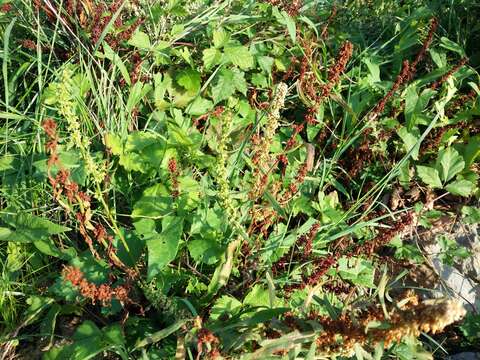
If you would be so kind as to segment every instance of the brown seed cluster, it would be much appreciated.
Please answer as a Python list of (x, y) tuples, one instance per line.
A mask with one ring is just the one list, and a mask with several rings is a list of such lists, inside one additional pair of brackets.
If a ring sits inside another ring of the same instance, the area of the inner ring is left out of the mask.
[(435, 90), (436, 89), (440, 86), (446, 81), (456, 72), (468, 62), (468, 59), (464, 57), (454, 66), (445, 74), (438, 80), (433, 83), (432, 82), (431, 89)]
[[(208, 359), (216, 359), (221, 358), (218, 348), (220, 341), (211, 331), (206, 328), (202, 327), (197, 334), (197, 359), (203, 358)], [(204, 346), (208, 347), (205, 352)], [(204, 357), (200, 357), (203, 353)]]
[[(66, 213), (70, 213), (75, 210), (75, 217), (78, 223), (78, 229), (93, 256), (99, 260), (101, 257), (94, 245), (92, 234), (97, 241), (106, 247), (106, 253), (110, 263), (124, 270), (128, 273), (132, 273), (132, 269), (125, 266), (116, 255), (112, 242), (113, 238), (105, 233), (107, 232), (102, 225), (98, 224), (94, 226), (92, 219), (91, 199), (89, 195), (82, 191), (77, 183), (73, 181), (69, 170), (64, 168), (60, 161), (58, 151), (59, 138), (57, 132), (57, 124), (53, 119), (49, 118), (42, 123), (43, 129), (48, 139), (45, 146), (45, 150), (49, 157), (47, 161), (47, 173), (48, 179), (52, 188), (54, 199), (65, 209)], [(52, 174), (54, 165), (58, 170), (55, 175)], [(78, 208), (78, 210), (73, 209)]]
[(403, 61), (402, 68), (400, 73), (397, 77), (391, 88), (388, 92), (377, 104), (372, 111), (370, 115), (370, 119), (374, 119), (382, 113), (387, 103), (395, 93), (399, 89), (401, 85), (408, 81), (411, 77), (411, 70), (408, 60)]
[(430, 22), (430, 25), (428, 34), (424, 41), (420, 50), (417, 54), (414, 60), (411, 64), (410, 67), (410, 71), (408, 80), (410, 80), (415, 76), (417, 69), (418, 64), (424, 59), (425, 55), (433, 40), (433, 37), (438, 26), (438, 19), (436, 18), (432, 18)]
[(376, 237), (362, 244), (357, 244), (348, 252), (348, 256), (355, 256), (366, 255), (370, 257), (380, 248), (388, 244), (396, 235), (400, 234), (409, 229), (414, 222), (414, 217), (412, 213), (408, 212), (400, 218), (400, 219), (393, 223), (389, 229), (382, 230)]
[(330, 15), (327, 20), (327, 21), (323, 27), (322, 26), (321, 36), (324, 40), (325, 39), (328, 37), (328, 30), (331, 23), (335, 17), (337, 13), (337, 8), (334, 4), (333, 6)]
[[(93, 44), (97, 44), (103, 32), (111, 21), (114, 14), (118, 11), (124, 0), (117, 0), (112, 2), (108, 8), (105, 4), (101, 2), (94, 8), (93, 12), (94, 16), (90, 25), (90, 38)], [(143, 19), (137, 18), (131, 25), (127, 26), (124, 25), (123, 14), (119, 14), (116, 18), (113, 24), (113, 29), (119, 33), (115, 34), (108, 34), (105, 36), (105, 40), (112, 49), (116, 50), (122, 41), (128, 41), (139, 26), (143, 23)]]
[[(378, 344), (383, 342), (384, 347), (388, 348), (391, 344), (399, 342), (405, 337), (411, 335), (418, 337), (420, 332), (433, 333), (439, 333), (447, 326), (462, 319), (467, 314), (462, 305), (457, 301), (445, 299), (428, 300), (420, 303), (413, 296), (411, 304), (400, 309), (397, 308), (390, 310), (388, 319), (379, 307), (372, 307), (356, 316), (349, 314), (342, 314), (338, 319), (334, 320), (328, 317), (320, 317), (314, 313), (310, 314), (309, 319), (317, 321), (321, 324), (323, 330), (321, 335), (316, 340), (317, 354), (325, 356), (345, 356), (349, 357), (355, 355), (354, 346), (358, 345), (371, 350)], [(383, 322), (388, 323), (389, 327), (371, 327), (375, 322)]]
[(445, 115), (450, 118), (454, 117), (455, 113), (461, 109), (465, 104), (477, 98), (477, 94), (475, 90), (471, 89), (467, 94), (462, 95), (454, 101), (452, 103), (445, 111)]
[(302, 0), (262, 0), (263, 2), (268, 3), (281, 9), (282, 10), (286, 11), (289, 15), (293, 17), (298, 15), (299, 11), (303, 4)]
[(177, 198), (179, 195), (179, 185), (178, 178), (180, 174), (179, 171), (177, 164), (176, 159), (172, 157), (172, 158), (169, 159), (168, 164), (168, 169), (170, 177), (171, 189), (171, 194), (173, 198)]
[(112, 299), (116, 299), (123, 303), (133, 303), (129, 297), (129, 288), (121, 285), (116, 287), (111, 287), (110, 285), (106, 284), (97, 285), (87, 280), (81, 270), (72, 266), (65, 266), (62, 272), (63, 281), (69, 281), (74, 287), (78, 289), (81, 295), (85, 298), (90, 300), (94, 305), (96, 301), (101, 302), (103, 306), (109, 306)]

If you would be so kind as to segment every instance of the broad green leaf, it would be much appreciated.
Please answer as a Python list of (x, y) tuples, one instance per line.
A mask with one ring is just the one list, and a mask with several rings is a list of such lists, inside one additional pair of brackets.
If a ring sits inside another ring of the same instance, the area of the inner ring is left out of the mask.
[(16, 156), (14, 155), (9, 154), (0, 157), (0, 172), (11, 172), (15, 170), (15, 164)]
[(120, 231), (130, 251), (127, 251), (125, 247), (123, 242), (119, 239), (118, 234), (114, 239), (113, 244), (116, 250), (116, 253), (120, 260), (127, 266), (134, 267), (137, 262), (140, 258), (143, 252), (145, 245), (145, 241), (141, 238), (137, 236), (134, 232), (121, 228)]
[(228, 60), (239, 67), (243, 70), (247, 70), (253, 67), (254, 64), (253, 57), (246, 46), (231, 46), (224, 48), (225, 55)]
[(338, 270), (339, 274), (344, 280), (348, 280), (357, 285), (366, 286), (371, 288), (375, 287), (374, 282), (374, 274), (375, 270), (371, 262), (363, 259), (357, 258), (347, 258), (343, 257), (339, 259), (338, 266)]
[(412, 84), (407, 88), (405, 98), (405, 111), (406, 127), (410, 132), (414, 126), (418, 124), (418, 118), (421, 118), (423, 111), (428, 104), (431, 97), (435, 94), (435, 90), (427, 89), (423, 90), (419, 96), (418, 91), (416, 85)]
[(257, 59), (257, 61), (261, 69), (268, 74), (271, 74), (274, 61), (275, 60), (271, 57), (267, 56), (259, 56)]
[(397, 133), (402, 140), (405, 146), (405, 151), (407, 154), (410, 150), (414, 149), (411, 155), (414, 160), (418, 160), (419, 144), (417, 144), (419, 138), (410, 132), (408, 131), (406, 127), (401, 127), (401, 128), (397, 130)]
[(224, 251), (224, 247), (221, 247), (217, 241), (220, 240), (213, 237), (210, 236), (188, 241), (187, 246), (190, 254), (195, 262), (202, 263), (209, 265), (212, 265), (218, 262), (220, 258)]
[(204, 50), (203, 51), (203, 57), (202, 57), (205, 68), (207, 70), (211, 69), (214, 66), (219, 64), (222, 58), (222, 53), (217, 49), (213, 48), (209, 48)]
[(224, 46), (229, 42), (230, 36), (226, 30), (222, 28), (218, 28), (220, 29), (215, 29), (213, 32), (213, 41), (215, 48), (220, 48)]
[(475, 224), (480, 223), (480, 208), (478, 207), (467, 206), (463, 206), (461, 212), (463, 217), (463, 221), (466, 223), (471, 224)]
[(133, 219), (140, 219), (159, 218), (171, 213), (173, 211), (172, 206), (172, 198), (170, 193), (164, 185), (159, 183), (148, 188), (144, 191), (140, 199), (135, 203), (132, 215)]
[(162, 221), (162, 229), (161, 233), (157, 233), (151, 234), (151, 236), (146, 238), (146, 240), (148, 251), (148, 279), (152, 279), (157, 274), (176, 257), (178, 247), (183, 231), (183, 217), (166, 216)]
[(224, 316), (228, 316), (230, 317), (236, 315), (242, 307), (242, 303), (233, 297), (225, 295), (217, 299), (210, 312), (210, 320), (216, 320)]
[(465, 161), (465, 167), (468, 168), (470, 167), (480, 154), (480, 136), (474, 136), (476, 137), (471, 137), (468, 142), (463, 148), (463, 157)]
[(466, 56), (464, 49), (461, 46), (445, 37), (441, 37), (440, 40), (440, 45), (441, 47), (446, 49), (457, 53), (463, 57), (467, 57)]
[(71, 230), (67, 227), (56, 224), (47, 219), (36, 216), (26, 213), (10, 213), (6, 212), (0, 216), (4, 222), (10, 226), (16, 228), (13, 230), (6, 228), (0, 228), (0, 241), (32, 242), (47, 238), (51, 235), (56, 235)]
[(109, 133), (105, 135), (105, 146), (110, 150), (112, 154), (117, 155), (121, 155), (123, 152), (123, 145), (120, 136), (117, 135), (112, 133)]
[(270, 302), (268, 290), (262, 287), (262, 286), (258, 284), (253, 287), (245, 297), (243, 301), (243, 306), (249, 305), (253, 307), (270, 307)]
[(86, 320), (78, 327), (72, 339), (74, 343), (52, 348), (49, 352), (44, 355), (44, 359), (49, 360), (62, 360), (66, 359), (77, 360), (85, 360), (94, 358), (97, 355), (109, 350), (114, 351), (124, 360), (128, 358), (124, 349), (124, 339), (119, 325), (114, 325), (106, 327), (101, 330), (90, 320)]
[(209, 111), (213, 109), (213, 102), (209, 100), (205, 99), (201, 97), (196, 97), (194, 101), (187, 107), (186, 112), (186, 113), (190, 115), (197, 116), (205, 114)]
[(223, 69), (219, 74), (218, 79), (216, 83), (212, 88), (211, 93), (212, 91), (212, 97), (215, 104), (223, 100), (228, 99), (232, 95), (233, 95), (236, 89), (236, 85), (234, 81), (234, 76), (235, 76), (234, 72), (228, 69)]
[(440, 173), (440, 176), (443, 181), (447, 182), (464, 169), (465, 163), (461, 155), (452, 147), (448, 147), (440, 152), (437, 159), (436, 166)]
[(429, 185), (433, 188), (442, 188), (442, 185), (439, 174), (437, 170), (437, 169), (431, 167), (418, 165), (417, 168), (417, 173), (420, 178), (425, 184)]
[(468, 196), (471, 195), (475, 187), (475, 184), (467, 180), (457, 180), (445, 186), (445, 189), (454, 195), (464, 196)]
[(236, 90), (246, 96), (247, 92), (247, 83), (244, 77), (245, 73), (237, 69), (231, 71), (233, 71), (233, 81), (235, 85)]
[(141, 49), (149, 49), (151, 48), (151, 44), (149, 36), (145, 33), (139, 30), (137, 30), (128, 41), (128, 44)]
[(176, 80), (178, 84), (182, 86), (187, 90), (194, 93), (198, 92), (200, 90), (201, 82), (201, 76), (199, 72), (192, 69), (185, 69), (187, 70), (183, 70), (176, 76)]
[(361, 61), (363, 61), (367, 67), (369, 71), (369, 75), (368, 77), (370, 85), (381, 81), (380, 74), (380, 63), (371, 58), (365, 58)]

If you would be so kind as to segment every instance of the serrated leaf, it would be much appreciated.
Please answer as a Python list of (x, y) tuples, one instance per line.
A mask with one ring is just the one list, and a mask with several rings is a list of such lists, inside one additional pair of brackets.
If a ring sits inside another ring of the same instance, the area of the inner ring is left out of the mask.
[(188, 91), (195, 93), (199, 91), (200, 90), (201, 82), (201, 76), (199, 72), (192, 69), (188, 69), (181, 71), (176, 77), (176, 79), (177, 83), (183, 87)]
[(206, 70), (210, 69), (214, 66), (219, 64), (222, 58), (222, 53), (217, 49), (213, 48), (210, 48), (203, 50), (203, 54), (202, 59)]
[(245, 97), (247, 93), (247, 83), (244, 77), (245, 73), (237, 69), (233, 69), (233, 81), (235, 85), (236, 90), (243, 94)]
[(117, 155), (121, 155), (123, 152), (123, 145), (120, 136), (117, 135), (112, 133), (109, 133), (105, 135), (105, 146), (110, 150), (112, 154)]
[(242, 303), (233, 297), (225, 295), (217, 299), (211, 310), (210, 315), (210, 320), (216, 320), (224, 315), (233, 316), (241, 309)]
[(190, 115), (197, 116), (205, 114), (213, 108), (213, 102), (209, 100), (199, 97), (198, 97), (186, 108), (186, 113)]
[(222, 28), (218, 28), (220, 29), (215, 29), (213, 32), (213, 41), (214, 45), (216, 48), (220, 48), (227, 44), (230, 38), (230, 35)]
[(218, 262), (220, 258), (223, 253), (224, 249), (219, 245), (214, 237), (203, 237), (203, 238), (192, 240), (188, 242), (187, 246), (190, 254), (196, 263), (203, 263), (208, 265), (212, 265)]
[(464, 169), (465, 163), (462, 156), (452, 147), (448, 147), (448, 148), (441, 151), (440, 152), (437, 159), (436, 166), (440, 173), (440, 175), (443, 181), (447, 182)]
[(270, 74), (271, 73), (274, 61), (275, 60), (271, 57), (267, 56), (261, 56), (257, 58), (257, 61), (261, 69), (268, 74)]
[(417, 173), (420, 178), (425, 184), (429, 185), (433, 188), (442, 188), (442, 185), (439, 174), (437, 170), (437, 169), (431, 167), (418, 165), (417, 168)]
[(128, 41), (128, 44), (141, 49), (149, 49), (151, 48), (151, 44), (149, 36), (145, 33), (139, 30), (137, 30)]
[(236, 86), (234, 82), (234, 75), (233, 71), (227, 69), (223, 69), (219, 74), (218, 79), (216, 83), (212, 88), (211, 93), (212, 91), (212, 97), (215, 104), (221, 101), (226, 99), (232, 95), (233, 95), (236, 89)]
[(227, 59), (228, 60), (239, 67), (243, 70), (246, 70), (252, 68), (254, 63), (253, 58), (247, 47), (243, 46), (232, 46), (230, 47), (225, 47), (224, 51)]
[(467, 180), (458, 180), (449, 184), (445, 187), (447, 191), (454, 195), (465, 196), (465, 197), (471, 195), (475, 187), (475, 184)]

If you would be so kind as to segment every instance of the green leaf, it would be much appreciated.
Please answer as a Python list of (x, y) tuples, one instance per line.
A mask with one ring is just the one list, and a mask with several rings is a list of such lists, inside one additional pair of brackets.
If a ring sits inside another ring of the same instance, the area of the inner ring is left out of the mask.
[(207, 70), (211, 69), (214, 66), (219, 64), (222, 58), (222, 53), (217, 49), (213, 48), (209, 48), (204, 50), (203, 51), (203, 57), (202, 57), (205, 68)]
[(449, 184), (445, 187), (447, 191), (454, 195), (465, 196), (465, 197), (471, 195), (475, 187), (475, 184), (467, 180), (458, 180)]
[(107, 133), (105, 136), (105, 146), (110, 150), (112, 154), (117, 155), (121, 155), (123, 152), (123, 144), (121, 140), (120, 136), (117, 135), (112, 133)]
[(431, 167), (418, 165), (417, 168), (417, 173), (420, 178), (425, 184), (429, 185), (433, 188), (442, 188), (442, 184), (437, 169)]
[(275, 60), (271, 57), (267, 56), (259, 56), (257, 59), (259, 65), (262, 70), (268, 74), (271, 74), (274, 61)]
[(153, 334), (142, 340), (137, 341), (135, 345), (135, 349), (136, 349), (147, 346), (147, 345), (155, 343), (161, 340), (174, 333), (184, 326), (187, 322), (187, 320), (183, 319), (182, 319), (165, 328), (161, 330), (156, 332)]
[(216, 83), (212, 88), (211, 93), (212, 91), (212, 97), (215, 104), (223, 100), (227, 99), (232, 95), (233, 95), (236, 89), (236, 85), (234, 81), (234, 76), (235, 76), (234, 72), (228, 69), (223, 69), (219, 74), (218, 79)]
[(218, 262), (220, 258), (224, 251), (224, 248), (219, 245), (214, 237), (204, 237), (204, 238), (192, 240), (187, 243), (188, 250), (194, 261), (198, 263), (203, 263), (208, 265), (212, 265)]
[(468, 142), (463, 148), (463, 155), (466, 165), (465, 163), (466, 168), (469, 168), (480, 154), (480, 137), (478, 136), (474, 136), (476, 137), (471, 137)]
[(220, 48), (227, 44), (230, 38), (230, 35), (222, 28), (218, 28), (220, 29), (215, 29), (213, 32), (213, 41), (215, 48)]
[(200, 97), (196, 97), (194, 101), (187, 107), (186, 112), (186, 113), (190, 115), (197, 116), (205, 114), (213, 108), (213, 102), (207, 99), (205, 99)]
[(397, 133), (402, 140), (405, 146), (405, 150), (408, 154), (413, 148), (413, 150), (411, 155), (414, 160), (418, 159), (419, 146), (418, 141), (418, 137), (408, 131), (406, 127), (401, 127), (401, 128), (397, 130)]
[(405, 98), (405, 110), (404, 110), (406, 122), (406, 127), (410, 132), (418, 122), (418, 118), (421, 118), (422, 112), (428, 104), (431, 97), (435, 94), (435, 90), (427, 89), (423, 90), (421, 94), (419, 95), (415, 84), (412, 84), (407, 88)]
[(441, 37), (440, 40), (440, 47), (444, 48), (451, 51), (458, 53), (460, 56), (465, 57), (466, 57), (465, 51), (464, 50), (461, 46), (445, 37)]
[(135, 203), (132, 216), (135, 219), (154, 218), (161, 217), (172, 212), (172, 198), (170, 193), (163, 184), (156, 184), (146, 189), (143, 193), (141, 198)]
[(32, 242), (47, 238), (51, 235), (56, 235), (71, 230), (67, 227), (56, 224), (47, 219), (36, 216), (26, 213), (8, 213), (8, 212), (1, 215), (3, 221), (10, 226), (15, 228), (15, 232), (7, 228), (0, 228), (0, 241)]
[(227, 59), (228, 60), (242, 69), (245, 70), (252, 68), (254, 64), (253, 57), (246, 46), (232, 46), (230, 47), (225, 47), (224, 51)]
[(127, 251), (125, 247), (123, 242), (116, 236), (113, 244), (116, 249), (116, 253), (120, 260), (126, 265), (132, 267), (135, 265), (140, 258), (143, 252), (145, 246), (145, 242), (141, 237), (136, 236), (134, 232), (130, 231), (120, 228), (120, 231), (130, 251)]
[(131, 85), (131, 81), (129, 73), (123, 61), (119, 55), (105, 42), (103, 42), (102, 45), (104, 49), (104, 54), (97, 53), (96, 55), (99, 57), (104, 57), (110, 60), (119, 70), (125, 81), (128, 85)]
[(151, 44), (149, 36), (145, 33), (139, 30), (137, 30), (128, 41), (128, 44), (141, 49), (149, 49), (151, 48)]
[(77, 328), (73, 338), (73, 343), (65, 345), (61, 347), (55, 347), (44, 355), (44, 359), (49, 360), (61, 360), (65, 359), (78, 360), (85, 360), (94, 358), (97, 355), (108, 350), (113, 350), (120, 355), (122, 359), (128, 359), (124, 349), (124, 339), (119, 325), (115, 325), (106, 327), (101, 330), (90, 320), (86, 320)]
[(371, 262), (363, 259), (357, 258), (347, 258), (343, 257), (339, 259), (338, 265), (339, 264), (338, 268), (339, 274), (344, 280), (348, 280), (352, 282), (356, 285), (366, 286), (371, 288), (375, 287), (374, 282), (374, 268)]
[(452, 147), (448, 147), (440, 152), (437, 159), (436, 166), (440, 173), (440, 175), (443, 181), (447, 182), (464, 169), (465, 163), (461, 155)]
[(459, 327), (465, 337), (470, 341), (472, 345), (477, 343), (480, 338), (480, 314), (468, 313), (463, 322)]
[(133, 111), (133, 110), (153, 87), (149, 84), (146, 84), (146, 85), (139, 81), (138, 82), (137, 82), (130, 88), (130, 92), (129, 96), (127, 100), (126, 109), (127, 113), (129, 113)]
[(282, 11), (281, 14), (284, 20), (284, 22), (287, 27), (288, 32), (293, 43), (294, 45), (296, 42), (296, 25), (294, 20), (286, 11)]
[(245, 73), (237, 69), (233, 69), (233, 81), (235, 85), (235, 89), (241, 93), (242, 93), (245, 97), (247, 93), (247, 83), (244, 77)]
[(201, 76), (199, 72), (192, 69), (185, 69), (187, 70), (182, 70), (176, 77), (177, 83), (182, 86), (187, 90), (193, 93), (197, 93), (200, 89), (201, 83)]
[(467, 206), (463, 206), (461, 211), (463, 218), (464, 223), (473, 224), (480, 223), (480, 208), (476, 207)]
[(224, 316), (228, 316), (230, 317), (236, 315), (240, 310), (242, 306), (242, 303), (233, 297), (225, 295), (217, 299), (211, 310), (210, 315), (210, 320), (216, 320)]
[(166, 216), (162, 221), (162, 230), (161, 234), (155, 233), (146, 239), (148, 251), (148, 279), (152, 279), (157, 274), (176, 257), (178, 247), (183, 231), (183, 223), (184, 219), (180, 217)]
[(243, 301), (243, 306), (249, 305), (253, 307), (270, 307), (270, 301), (269, 294), (268, 290), (257, 284), (250, 291), (245, 297)]

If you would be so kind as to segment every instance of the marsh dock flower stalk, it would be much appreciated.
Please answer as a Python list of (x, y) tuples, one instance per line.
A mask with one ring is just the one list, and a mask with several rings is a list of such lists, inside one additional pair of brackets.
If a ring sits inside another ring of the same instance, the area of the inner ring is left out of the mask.
[[(67, 130), (70, 135), (70, 139), (66, 148), (72, 148), (74, 147), (80, 150), (81, 155), (85, 163), (86, 171), (92, 178), (96, 184), (101, 184), (106, 175), (106, 172), (103, 165), (99, 166), (95, 161), (90, 152), (90, 141), (87, 137), (82, 135), (80, 125), (80, 120), (76, 113), (76, 107), (73, 94), (73, 88), (72, 79), (74, 74), (71, 68), (66, 67), (61, 74), (61, 80), (58, 84), (57, 88), (58, 92), (57, 105), (58, 111), (63, 117), (67, 124)], [(102, 195), (96, 194), (97, 197)]]
[(218, 182), (219, 190), (218, 194), (229, 221), (232, 226), (237, 229), (240, 229), (241, 227), (238, 221), (238, 214), (235, 209), (233, 201), (231, 197), (227, 170), (228, 154), (227, 146), (233, 120), (231, 112), (227, 112), (222, 118), (222, 133), (219, 140), (218, 145), (217, 182)]
[[(436, 334), (442, 332), (445, 327), (462, 319), (465, 315), (466, 311), (459, 301), (448, 299), (432, 299), (418, 303), (414, 303), (405, 308), (390, 310), (389, 319), (385, 319), (385, 314), (378, 308), (372, 308), (355, 317), (345, 314), (335, 320), (328, 318), (313, 318), (320, 323), (323, 329), (322, 336), (318, 337), (316, 341), (318, 355), (329, 356), (343, 356), (350, 357), (354, 355), (356, 345), (373, 348), (381, 342), (386, 349), (393, 343), (399, 342), (403, 339), (410, 336), (418, 337), (421, 332)], [(385, 327), (369, 327), (376, 322), (385, 322), (389, 325)]]
[(254, 172), (255, 182), (250, 192), (250, 198), (255, 199), (261, 196), (265, 187), (268, 177), (269, 170), (274, 162), (270, 153), (271, 146), (279, 124), (280, 116), (280, 109), (283, 108), (285, 100), (288, 90), (288, 86), (283, 82), (278, 84), (271, 106), (267, 115), (267, 119), (262, 137), (259, 139), (258, 143), (255, 147), (255, 154), (253, 157), (252, 162), (256, 165)]

